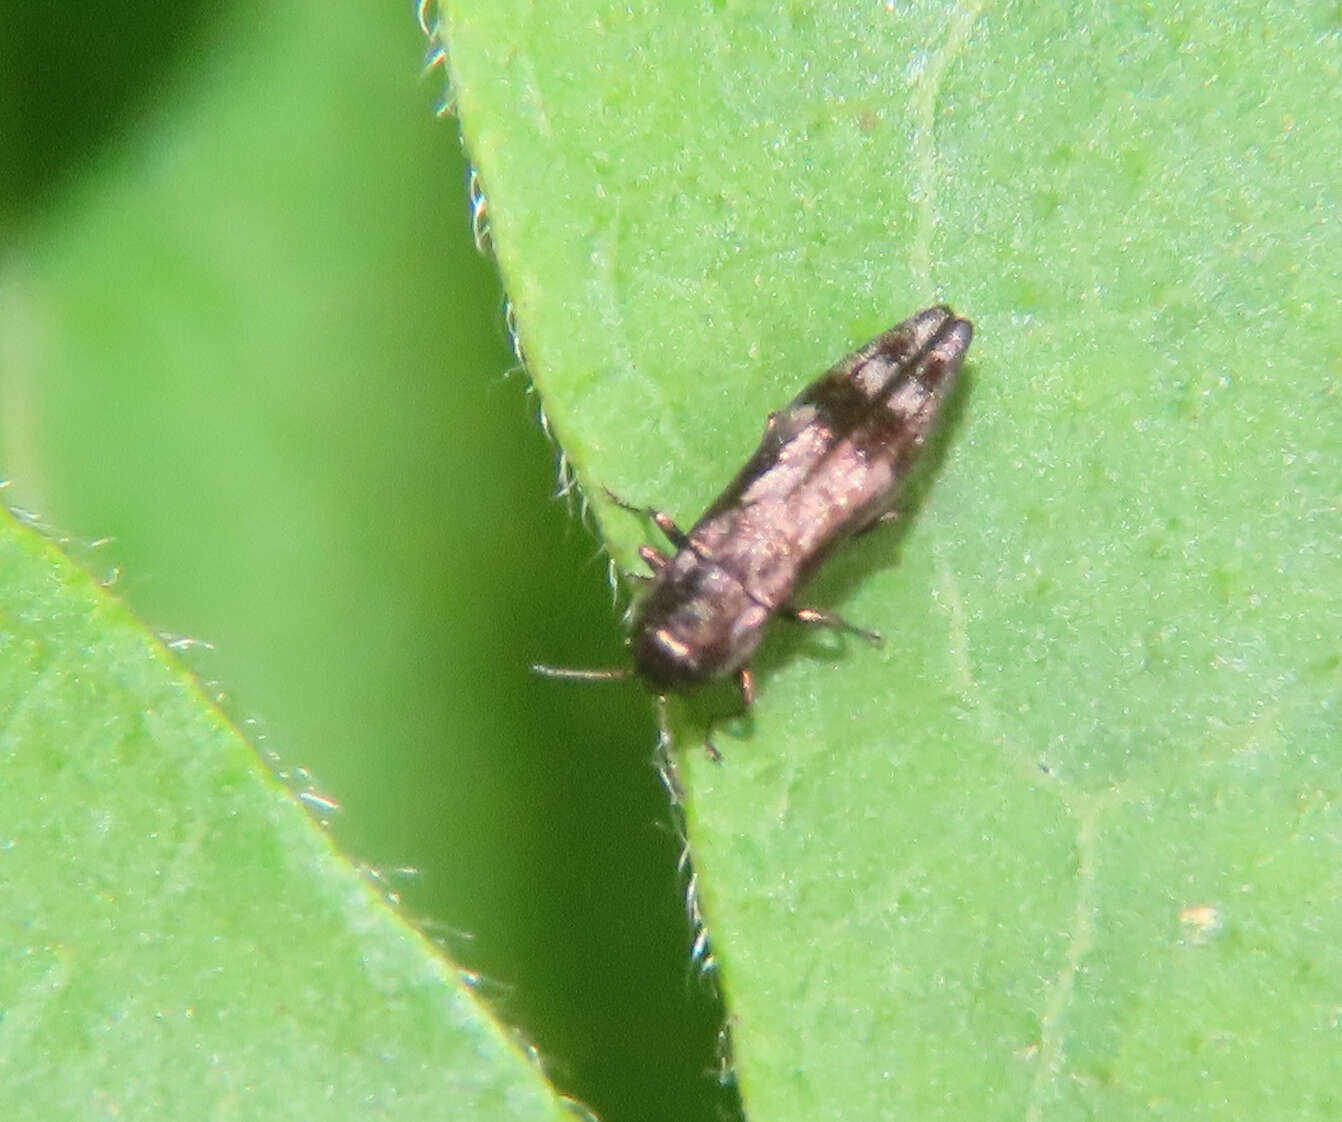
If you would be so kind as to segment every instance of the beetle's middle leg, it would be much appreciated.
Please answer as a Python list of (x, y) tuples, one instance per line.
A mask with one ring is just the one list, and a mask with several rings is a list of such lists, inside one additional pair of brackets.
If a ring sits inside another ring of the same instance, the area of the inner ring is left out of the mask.
[(779, 611), (779, 615), (794, 622), (814, 626), (819, 626), (855, 635), (874, 645), (881, 645), (884, 641), (883, 635), (878, 631), (857, 626), (839, 616), (808, 608), (798, 608), (787, 606)]

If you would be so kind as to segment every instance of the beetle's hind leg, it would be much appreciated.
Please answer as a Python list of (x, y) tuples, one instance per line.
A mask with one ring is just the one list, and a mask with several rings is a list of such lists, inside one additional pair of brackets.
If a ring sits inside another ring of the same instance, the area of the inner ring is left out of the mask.
[[(674, 546), (678, 549), (686, 548), (689, 544), (689, 537), (666, 512), (650, 507), (645, 507), (629, 503), (608, 488), (604, 489), (609, 500), (622, 509), (651, 519)], [(660, 565), (652, 563), (645, 555), (644, 558), (655, 571)], [(662, 564), (666, 560), (662, 557)]]
[(884, 636), (878, 631), (861, 627), (851, 623), (839, 616), (808, 608), (797, 608), (789, 606), (780, 610), (779, 615), (794, 622), (812, 626), (818, 626), (855, 635), (876, 647), (884, 643)]

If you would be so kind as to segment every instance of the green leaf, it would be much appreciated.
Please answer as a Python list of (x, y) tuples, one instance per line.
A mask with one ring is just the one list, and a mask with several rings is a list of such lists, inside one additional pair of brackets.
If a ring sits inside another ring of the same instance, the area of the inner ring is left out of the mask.
[[(944, 299), (977, 324), (968, 377), (933, 480), (898, 531), (872, 533), (851, 548), (810, 592), (815, 602), (887, 634), (884, 650), (779, 632), (761, 657), (761, 700), (752, 723), (716, 735), (726, 762), (710, 767), (678, 722), (694, 859), (726, 991), (746, 1112), (757, 1119), (1246, 1117), (1323, 1118), (1337, 1114), (1342, 997), (1342, 782), (1342, 565), (1338, 564), (1342, 257), (1336, 112), (1342, 25), (1335, 5), (1180, 3), (1159, 8), (717, 3), (674, 15), (620, 5), (491, 3), (450, 5), (444, 30), (463, 128), (486, 189), (496, 250), (551, 424), (590, 497), (605, 487), (690, 523), (755, 445), (765, 415), (847, 350), (919, 307)], [(630, 567), (646, 527), (599, 501), (610, 550)]]
[(558, 1118), (568, 1116), (528, 1060), (481, 1011), (442, 956), (386, 907), (381, 890), (350, 865), (157, 641), (84, 571), (7, 516), (0, 523), (0, 847), (5, 901), (0, 1046), (7, 1119), (243, 1117), (406, 1118)]

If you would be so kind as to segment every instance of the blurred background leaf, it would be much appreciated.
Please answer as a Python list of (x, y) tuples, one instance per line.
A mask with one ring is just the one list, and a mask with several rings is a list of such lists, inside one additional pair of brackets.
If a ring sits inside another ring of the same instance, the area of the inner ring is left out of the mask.
[(494, 270), (471, 245), (456, 123), (434, 119), (442, 75), (418, 72), (426, 49), (409, 7), (380, 5), (333, 12), (313, 3), (162, 6), (124, 1), (99, 9), (96, 26), (41, 6), (9, 5), (0, 37), (0, 237), (0, 471), (12, 481), (7, 496), (67, 534), (80, 561), (100, 576), (120, 573), (117, 593), (155, 627), (212, 644), (187, 658), (288, 777), (341, 804), (330, 828), (346, 854), (380, 867), (406, 912), (480, 978), (480, 991), (535, 1044), (556, 1081), (613, 1120), (710, 1117), (724, 1097), (711, 1074), (720, 1015), (711, 992), (690, 966), (675, 830), (650, 760), (656, 735), (646, 701), (635, 688), (552, 689), (528, 674), (533, 659), (607, 665), (622, 657), (605, 569), (593, 539), (553, 495), (557, 469), (506, 343)]
[(479, 1119), (572, 1118), (526, 1055), (474, 1002), (465, 980), (386, 906), (385, 890), (349, 864), (176, 662), (132, 614), (56, 548), (6, 514), (0, 517), (0, 759), (0, 880), (6, 892), (0, 982), (0, 1101), (9, 1120), (314, 1116), (355, 1119), (419, 1119), (461, 1113)]

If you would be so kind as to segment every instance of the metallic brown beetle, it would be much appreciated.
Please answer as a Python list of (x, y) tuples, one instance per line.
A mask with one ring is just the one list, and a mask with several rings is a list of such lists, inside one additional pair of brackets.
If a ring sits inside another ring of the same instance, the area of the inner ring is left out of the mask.
[[(826, 613), (794, 606), (794, 596), (842, 543), (892, 515), (892, 508), (949, 396), (972, 338), (972, 325), (942, 305), (923, 310), (839, 362), (783, 409), (769, 416), (760, 446), (721, 495), (687, 533), (662, 511), (646, 510), (676, 549), (672, 556), (645, 545), (639, 552), (653, 573), (634, 613), (631, 637), (633, 671), (661, 696), (736, 675), (747, 709), (753, 703), (754, 685), (749, 663), (775, 615), (879, 638)], [(632, 671), (562, 671), (538, 666), (540, 672), (569, 677), (627, 677)]]

